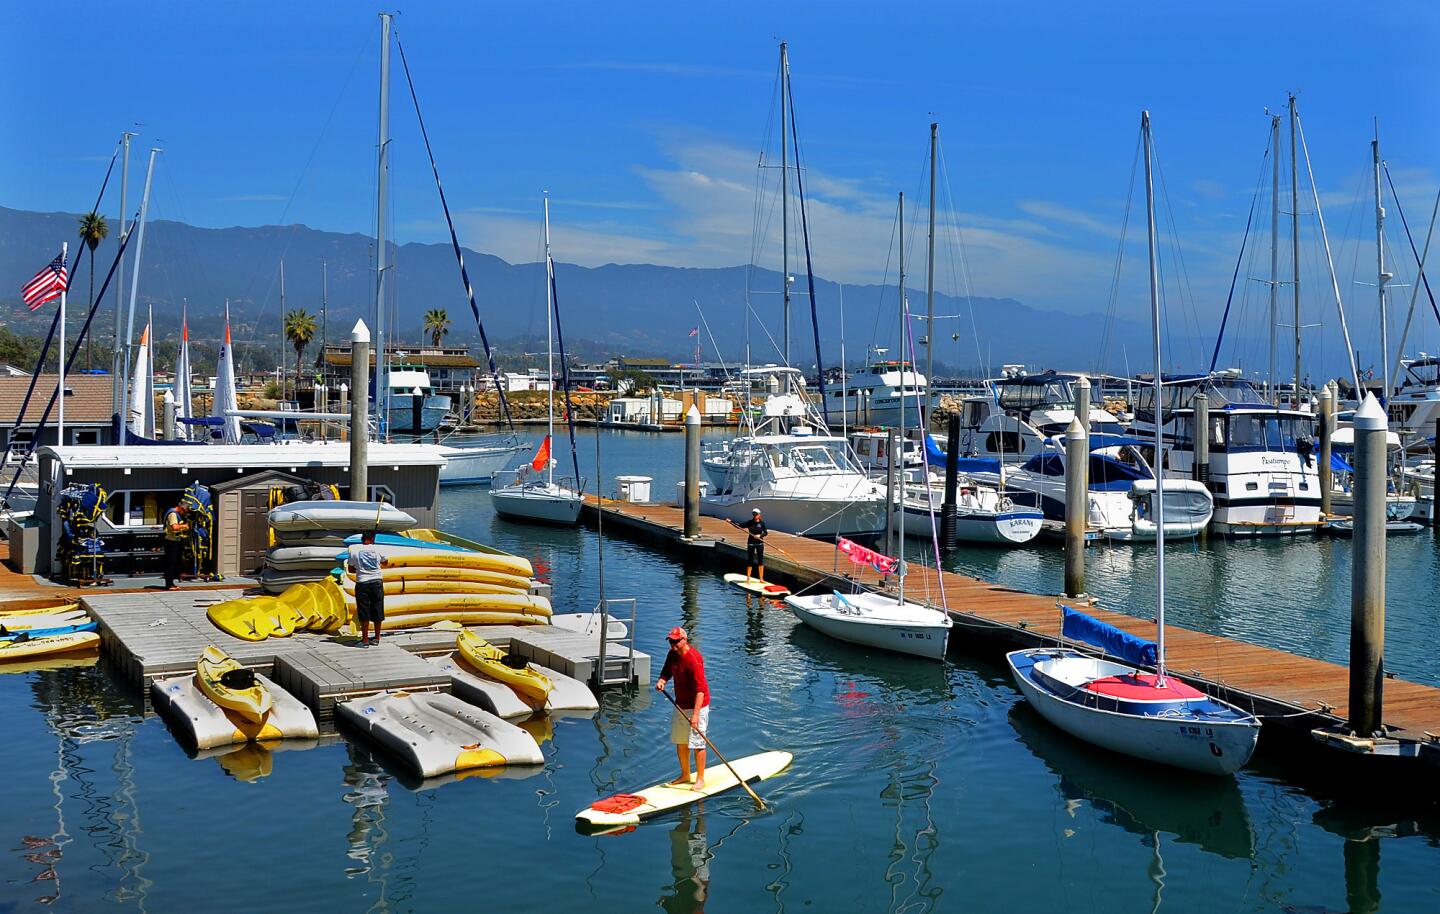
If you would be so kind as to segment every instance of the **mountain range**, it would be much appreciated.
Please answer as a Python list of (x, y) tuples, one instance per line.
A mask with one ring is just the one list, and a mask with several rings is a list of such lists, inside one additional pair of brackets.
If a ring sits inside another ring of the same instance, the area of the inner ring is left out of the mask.
[[(319, 231), (302, 225), (210, 228), (153, 220), (146, 227), (138, 287), (137, 328), (152, 307), (161, 339), (176, 335), (182, 303), (188, 303), (192, 341), (217, 340), (227, 299), (236, 343), (275, 347), (280, 323), (280, 263), (285, 260), (285, 309), (305, 308), (319, 317), (324, 279), (326, 337), (342, 341), (358, 317), (374, 323), (374, 239), (365, 235)], [(607, 355), (658, 356), (689, 361), (698, 341), (703, 360), (737, 362), (745, 355), (747, 282), (753, 319), (748, 322), (751, 353), (756, 363), (779, 361), (780, 272), (750, 267), (688, 268), (649, 264), (608, 264), (594, 268), (558, 263), (556, 281), (564, 333), (571, 350), (590, 358)], [(1149, 331), (1143, 322), (1035, 309), (1011, 298), (960, 298), (937, 293), (937, 370), (973, 373), (1007, 363), (1124, 372), (1127, 353), (1139, 371), (1149, 361)], [(411, 242), (394, 246), (390, 273), (392, 340), (418, 341), (425, 311), (443, 307), (453, 324), (447, 344), (474, 344), (479, 338), (450, 245)], [(487, 335), (503, 353), (544, 347), (544, 265), (507, 262), (495, 256), (466, 249), (465, 263)], [(17, 333), (44, 334), (44, 318), (26, 313), (18, 288), (68, 240), (76, 251), (78, 214), (29, 212), (0, 207), (0, 273), (13, 278), (0, 293), (0, 318)], [(861, 363), (869, 346), (886, 347), (895, 358), (898, 317), (895, 288), (847, 284), (843, 288), (846, 361)], [(806, 369), (814, 364), (815, 345), (804, 272), (792, 269), (791, 361)], [(835, 364), (840, 354), (842, 289), (836, 282), (816, 277), (821, 346), (827, 366)], [(87, 300), (89, 253), (85, 252), (72, 281), (71, 314)], [(119, 231), (112, 222), (110, 236), (95, 252), (97, 286), (114, 258)], [(102, 340), (113, 334), (113, 290), (96, 318)], [(909, 289), (911, 313), (924, 314), (924, 289)], [(1209, 353), (1197, 340), (1185, 340), (1186, 351)]]

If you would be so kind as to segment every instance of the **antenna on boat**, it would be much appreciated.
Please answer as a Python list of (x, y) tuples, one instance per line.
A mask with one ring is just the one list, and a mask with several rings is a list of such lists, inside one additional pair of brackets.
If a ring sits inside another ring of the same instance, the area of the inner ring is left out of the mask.
[[(898, 211), (899, 255), (898, 259), (900, 334), (899, 346), (901, 353), (899, 426), (898, 431), (898, 450), (892, 450), (887, 459), (892, 465), (898, 460), (899, 467), (890, 471), (892, 477), (898, 478), (898, 536), (896, 546), (897, 555), (898, 603), (903, 604), (905, 600), (905, 579), (907, 570), (904, 559), (905, 529), (905, 432), (904, 357), (907, 332), (908, 305), (905, 292), (906, 275), (905, 270), (904, 194), (902, 190), (898, 197)], [(887, 510), (896, 511), (895, 504), (887, 504)]]
[(1156, 688), (1165, 688), (1165, 598), (1164, 555), (1165, 541), (1163, 483), (1164, 478), (1162, 440), (1162, 424), (1157, 410), (1162, 402), (1162, 363), (1159, 288), (1152, 161), (1152, 142), (1149, 110), (1144, 110), (1141, 123), (1144, 164), (1149, 286), (1154, 357), (1154, 393), (1157, 412), (1154, 428), (1155, 452), (1153, 470), (1156, 487), (1153, 502), (1156, 530), (1157, 643)]

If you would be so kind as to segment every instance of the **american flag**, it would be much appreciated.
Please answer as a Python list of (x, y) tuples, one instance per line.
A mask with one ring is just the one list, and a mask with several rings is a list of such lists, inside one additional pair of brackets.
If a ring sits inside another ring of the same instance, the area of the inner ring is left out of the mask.
[(32, 312), (61, 295), (68, 288), (68, 275), (63, 252), (38, 272), (22, 289), (23, 300)]
[(692, 338), (698, 338), (698, 327), (693, 329), (689, 332), (688, 336)]

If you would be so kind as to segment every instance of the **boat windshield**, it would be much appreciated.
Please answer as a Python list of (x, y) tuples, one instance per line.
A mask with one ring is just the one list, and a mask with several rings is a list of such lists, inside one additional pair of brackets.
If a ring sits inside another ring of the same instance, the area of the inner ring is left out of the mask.
[(803, 443), (766, 446), (767, 457), (773, 467), (787, 467), (798, 475), (821, 475), (857, 472), (846, 452), (845, 444), (839, 441), (817, 441)]
[(998, 401), (1002, 408), (1026, 410), (1047, 405), (1067, 404), (1073, 402), (1068, 381), (1057, 380), (1048, 383), (996, 384)]
[(1276, 451), (1297, 452), (1297, 442), (1305, 441), (1308, 448), (1312, 432), (1312, 421), (1306, 418), (1264, 413), (1241, 413), (1228, 415), (1212, 445), (1214, 449), (1232, 452), (1247, 451)]
[[(1162, 410), (1167, 413), (1173, 410), (1193, 407), (1194, 398), (1202, 385), (1209, 399), (1211, 409), (1217, 409), (1228, 405), (1247, 406), (1264, 406), (1265, 402), (1250, 380), (1217, 376), (1208, 380), (1198, 379), (1181, 383), (1167, 383), (1162, 387), (1161, 396)], [(1153, 421), (1154, 413), (1155, 393), (1153, 387), (1148, 384), (1138, 391), (1136, 411), (1137, 417)]]

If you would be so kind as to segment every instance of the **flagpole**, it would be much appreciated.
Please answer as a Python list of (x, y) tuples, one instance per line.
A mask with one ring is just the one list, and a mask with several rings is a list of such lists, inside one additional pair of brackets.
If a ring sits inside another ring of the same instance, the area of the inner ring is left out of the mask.
[(66, 305), (68, 282), (68, 242), (62, 242), (62, 266), (67, 272), (67, 279), (61, 289), (59, 311), (59, 346), (57, 364), (58, 371), (57, 384), (58, 418), (57, 425), (57, 441), (59, 446), (65, 446), (65, 372), (66, 350)]

